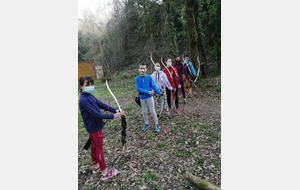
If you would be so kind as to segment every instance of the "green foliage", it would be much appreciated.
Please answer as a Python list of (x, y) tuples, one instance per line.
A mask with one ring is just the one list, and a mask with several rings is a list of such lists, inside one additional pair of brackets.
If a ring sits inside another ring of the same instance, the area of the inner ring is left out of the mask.
[(98, 79), (93, 79), (94, 83), (94, 85), (101, 83), (100, 82), (100, 80)]
[(84, 60), (85, 58), (85, 54), (89, 51), (89, 47), (84, 44), (83, 40), (83, 36), (81, 32), (78, 32), (78, 60), (81, 61), (79, 60)]
[(134, 108), (132, 105), (130, 105), (125, 108), (123, 109), (126, 111), (128, 111)]
[(221, 136), (218, 134), (216, 134), (212, 131), (207, 131), (206, 134), (209, 138), (205, 141), (208, 143), (213, 144), (217, 142), (217, 141), (221, 139)]
[(160, 189), (160, 185), (155, 183), (155, 182), (152, 181), (152, 179), (153, 179), (157, 176), (155, 175), (157, 174), (152, 171), (148, 171), (147, 167), (144, 167), (141, 173), (140, 178), (144, 178), (145, 182), (152, 185), (152, 189)]
[(81, 133), (87, 130), (84, 128), (80, 128), (79, 130), (78, 128), (78, 133)]
[(192, 153), (184, 149), (178, 149), (176, 153), (177, 156), (180, 157), (189, 157), (191, 154)]
[(195, 10), (196, 19), (198, 24), (198, 29), (201, 31), (198, 31), (198, 36), (200, 36), (202, 40), (202, 44), (204, 48), (207, 53), (208, 62), (214, 62), (211, 69), (210, 68), (211, 75), (220, 75), (221, 71), (221, 0), (198, 0), (197, 3), (198, 6)]
[(148, 157), (152, 156), (152, 153), (151, 152), (147, 152), (146, 151), (145, 156)]
[(215, 160), (211, 161), (211, 164), (214, 165), (214, 166), (219, 168), (220, 170), (221, 168), (221, 163)]
[(176, 142), (179, 143), (185, 143), (185, 140), (184, 139), (180, 139)]
[[(186, 0), (163, 1), (159, 0), (135, 0), (121, 1), (117, 0), (113, 2), (114, 10), (107, 22), (101, 24), (92, 13), (82, 20), (84, 30), (78, 33), (78, 59), (92, 59), (98, 64), (103, 66), (105, 76), (110, 75), (116, 71), (122, 72), (125, 68), (130, 68), (136, 71), (138, 63), (146, 63), (149, 67), (151, 64), (149, 57), (151, 51), (153, 53), (153, 60), (158, 62), (162, 58), (169, 56), (173, 58), (178, 55), (189, 53), (189, 41), (187, 19), (184, 12)], [(221, 0), (194, 0), (193, 10), (196, 26), (196, 30), (198, 42), (206, 53), (207, 61), (213, 65), (208, 72), (220, 74), (221, 48)], [(117, 77), (119, 80), (127, 75)], [(196, 63), (195, 67), (198, 67)]]
[(117, 71), (119, 72), (115, 72), (112, 77), (113, 80), (120, 80), (129, 79), (133, 79), (139, 74), (136, 72), (131, 72)]
[(151, 132), (146, 132), (146, 138), (147, 140), (151, 140), (152, 138), (153, 133)]
[(189, 125), (192, 127), (194, 127), (200, 131), (203, 131), (209, 127), (209, 125), (205, 123), (199, 122), (200, 123), (194, 122), (193, 122)]
[(81, 113), (78, 113), (78, 123), (84, 122), (83, 121), (83, 120), (81, 116)]
[(173, 127), (170, 131), (176, 135), (178, 134), (177, 130), (174, 128)]
[(166, 146), (166, 144), (164, 143), (160, 143), (162, 142), (156, 144), (157, 149), (158, 148), (162, 148)]
[(210, 88), (211, 88), (215, 86), (212, 84), (207, 84), (203, 87)]
[(193, 139), (195, 139), (196, 135), (195, 133), (191, 131), (189, 134), (190, 134), (190, 138)]
[(217, 86), (219, 87), (216, 87), (216, 92), (221, 92), (221, 86)]
[(199, 156), (196, 160), (196, 165), (200, 167), (203, 167), (204, 166), (204, 162), (202, 158), (200, 157)]
[(146, 173), (145, 173), (144, 177), (146, 180), (150, 180), (156, 176), (155, 173), (154, 173), (150, 171)]

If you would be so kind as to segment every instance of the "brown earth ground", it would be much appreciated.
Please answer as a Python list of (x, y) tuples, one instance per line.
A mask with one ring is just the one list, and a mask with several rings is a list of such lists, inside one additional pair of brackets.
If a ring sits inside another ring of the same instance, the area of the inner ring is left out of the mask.
[[(219, 77), (197, 81), (197, 86), (193, 87), (192, 98), (187, 98), (188, 103), (184, 106), (182, 95), (179, 98), (179, 109), (180, 113), (176, 114), (173, 107), (171, 111), (172, 117), (171, 121), (167, 120), (165, 113), (159, 120), (160, 132), (154, 132), (154, 125), (152, 117), (148, 110), (148, 118), (150, 126), (145, 132), (141, 130), (144, 124), (141, 109), (134, 101), (137, 91), (135, 90), (134, 75), (125, 75), (108, 82), (110, 87), (118, 100), (121, 108), (125, 110), (127, 125), (127, 143), (123, 155), (115, 166), (113, 165), (120, 156), (122, 151), (121, 136), (121, 123), (120, 119), (106, 120), (106, 124), (103, 130), (104, 144), (104, 153), (106, 165), (110, 170), (114, 166), (119, 172), (116, 176), (104, 181), (100, 180), (101, 176), (100, 173), (92, 174), (92, 166), (90, 152), (82, 149), (89, 136), (84, 128), (79, 111), (78, 125), (79, 129), (78, 144), (78, 189), (108, 189), (106, 190), (116, 189), (197, 189), (192, 185), (184, 178), (187, 171), (220, 187), (221, 187), (221, 92), (217, 92), (216, 88), (221, 86), (221, 78)], [(100, 93), (95, 95), (97, 98), (107, 104), (117, 108), (113, 98), (109, 93), (104, 83), (100, 82), (94, 86)]]

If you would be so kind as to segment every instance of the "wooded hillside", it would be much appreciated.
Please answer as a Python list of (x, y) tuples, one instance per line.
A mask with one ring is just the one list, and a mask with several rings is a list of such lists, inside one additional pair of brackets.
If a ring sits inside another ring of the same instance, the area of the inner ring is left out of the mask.
[(144, 63), (151, 64), (149, 56), (152, 51), (154, 61), (160, 61), (160, 58), (171, 57), (180, 56), (188, 54), (197, 71), (199, 65), (196, 58), (199, 54), (200, 63), (205, 63), (201, 68), (201, 77), (206, 75), (211, 76), (217, 76), (221, 74), (221, 4), (220, 0), (124, 0), (113, 0), (114, 11), (107, 21), (104, 22), (99, 13), (95, 14), (89, 11), (85, 12), (83, 19), (79, 20), (81, 27), (78, 33), (78, 60), (94, 60), (96, 65), (102, 65), (104, 70), (105, 75), (110, 75), (116, 71), (128, 67), (134, 68), (140, 63)]

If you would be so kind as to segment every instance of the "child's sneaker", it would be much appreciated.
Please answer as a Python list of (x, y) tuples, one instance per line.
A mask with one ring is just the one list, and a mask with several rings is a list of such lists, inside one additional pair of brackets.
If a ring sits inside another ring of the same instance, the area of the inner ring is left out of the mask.
[(171, 120), (171, 117), (169, 116), (166, 117), (168, 118), (166, 119)]
[(172, 107), (168, 107), (168, 111), (170, 112), (171, 108)]
[(189, 94), (188, 97), (191, 98), (192, 98), (192, 94)]
[(100, 164), (99, 167), (93, 167), (93, 174), (94, 174), (100, 171)]
[(158, 124), (155, 129), (155, 132), (159, 132), (160, 130), (160, 128)]
[(142, 129), (142, 131), (144, 131), (150, 126), (147, 124), (146, 123)]
[(185, 97), (184, 100), (184, 104), (187, 104), (186, 99)]
[(101, 180), (105, 180), (116, 175), (118, 172), (117, 170), (111, 170), (107, 169), (107, 173), (105, 175), (101, 174)]
[(177, 107), (175, 112), (178, 113), (179, 111), (179, 109)]

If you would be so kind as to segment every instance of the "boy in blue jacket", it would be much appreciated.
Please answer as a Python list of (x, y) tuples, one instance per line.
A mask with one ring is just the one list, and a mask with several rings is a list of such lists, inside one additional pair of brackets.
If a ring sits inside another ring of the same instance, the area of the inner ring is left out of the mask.
[(157, 114), (156, 114), (154, 106), (154, 101), (153, 97), (154, 93), (165, 96), (165, 93), (162, 93), (156, 86), (151, 76), (146, 74), (147, 69), (145, 64), (140, 64), (139, 67), (139, 71), (140, 75), (135, 78), (136, 88), (139, 93), (139, 97), (140, 99), (143, 116), (145, 124), (143, 128), (142, 127), (142, 131), (145, 131), (149, 126), (147, 114), (147, 104), (148, 106), (151, 114), (152, 114), (155, 124), (155, 132), (159, 132), (160, 131), (160, 127), (158, 124)]
[[(93, 165), (93, 174), (101, 170), (102, 172), (101, 176), (101, 180), (105, 180), (117, 174), (117, 170), (113, 170), (107, 169), (105, 164), (103, 152), (103, 137), (102, 130), (105, 124), (102, 119), (109, 119), (120, 118), (125, 113), (118, 110), (103, 103), (97, 99), (91, 94), (94, 90), (94, 82), (92, 78), (88, 75), (82, 75), (79, 80), (79, 86), (81, 94), (79, 101), (79, 106), (84, 125), (86, 129), (89, 134), (91, 141), (91, 154)], [(101, 113), (100, 108), (104, 110), (109, 111), (116, 114), (105, 114)]]

